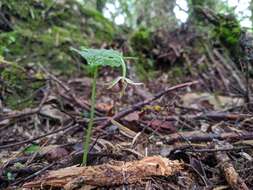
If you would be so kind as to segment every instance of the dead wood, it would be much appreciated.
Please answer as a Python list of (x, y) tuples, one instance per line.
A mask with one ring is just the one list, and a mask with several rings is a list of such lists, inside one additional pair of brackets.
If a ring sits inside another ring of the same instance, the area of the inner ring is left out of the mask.
[(224, 121), (241, 121), (252, 117), (252, 114), (248, 114), (234, 113), (217, 112), (211, 112), (209, 113), (202, 114), (200, 115), (194, 116), (191, 118), (189, 119), (199, 119), (207, 120)]
[(213, 52), (216, 57), (220, 60), (220, 62), (227, 71), (229, 71), (230, 75), (233, 77), (240, 88), (241, 89), (244, 91), (246, 90), (245, 82), (243, 81), (243, 77), (239, 70), (238, 69), (235, 65), (235, 64), (228, 56), (224, 57), (225, 55), (220, 54), (215, 48), (213, 51)]
[(74, 166), (54, 171), (50, 171), (47, 175), (44, 175), (41, 179), (24, 184), (24, 188), (30, 188), (46, 186), (59, 187), (63, 187), (66, 189), (71, 189), (71, 187), (78, 182), (84, 183), (82, 185), (103, 186), (110, 186), (124, 184), (133, 184), (152, 176), (170, 176), (175, 174), (183, 169), (183, 164), (176, 160), (172, 161), (166, 158), (158, 156), (151, 157), (146, 157), (142, 160), (129, 162), (113, 162), (113, 163), (94, 166), (82, 167), (78, 167)]
[(215, 140), (225, 140), (229, 142), (235, 142), (241, 140), (252, 140), (253, 138), (253, 132), (229, 132), (220, 134), (210, 133), (205, 133), (198, 131), (193, 131), (189, 132), (179, 132), (169, 135), (168, 135), (163, 139), (165, 144), (172, 144), (176, 142), (183, 142), (187, 141), (192, 143), (205, 142), (209, 142)]
[[(176, 121), (180, 119), (187, 120), (199, 120), (214, 121), (218, 121), (216, 122), (223, 121), (243, 121), (253, 117), (253, 115), (251, 114), (235, 113), (217, 112), (213, 111), (211, 112), (207, 112), (195, 115), (189, 114), (177, 116), (157, 116), (157, 119), (164, 121)], [(181, 106), (176, 105), (176, 107), (186, 109), (196, 111), (200, 111), (198, 110), (193, 108), (189, 108)], [(148, 116), (144, 116), (144, 120), (145, 119), (149, 120), (153, 118), (149, 116)]]
[[(215, 155), (218, 162), (223, 173), (224, 173), (226, 180), (232, 189), (237, 190), (247, 190), (249, 189), (242, 178), (239, 175), (236, 171), (232, 164), (231, 162), (230, 164), (230, 160), (227, 154), (223, 152), (218, 151)], [(224, 148), (224, 146), (216, 145), (216, 148)]]

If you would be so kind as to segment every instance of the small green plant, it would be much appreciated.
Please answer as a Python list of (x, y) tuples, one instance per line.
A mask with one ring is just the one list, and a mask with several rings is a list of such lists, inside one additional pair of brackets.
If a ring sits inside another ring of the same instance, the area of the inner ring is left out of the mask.
[(119, 82), (121, 82), (122, 86), (121, 96), (122, 96), (127, 86), (127, 84), (139, 85), (142, 83), (135, 83), (126, 77), (127, 73), (126, 66), (123, 55), (117, 51), (112, 50), (100, 49), (83, 49), (79, 50), (72, 48), (70, 49), (74, 51), (75, 51), (85, 59), (90, 67), (92, 68), (93, 72), (93, 81), (92, 88), (91, 101), (90, 120), (89, 120), (87, 132), (84, 140), (83, 165), (87, 165), (87, 159), (89, 150), (89, 146), (91, 137), (92, 129), (93, 125), (95, 108), (96, 100), (96, 85), (97, 75), (99, 67), (105, 66), (114, 67), (121, 67), (122, 69), (122, 76), (117, 77), (116, 79), (111, 82), (110, 83), (108, 88), (111, 88)]

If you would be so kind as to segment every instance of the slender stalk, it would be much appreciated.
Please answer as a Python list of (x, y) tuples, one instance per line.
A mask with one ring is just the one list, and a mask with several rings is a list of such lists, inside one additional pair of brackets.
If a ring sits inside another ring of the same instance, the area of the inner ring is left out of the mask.
[(122, 77), (121, 80), (123, 87), (122, 85), (122, 89), (120, 93), (120, 98), (122, 98), (127, 86), (127, 83), (125, 82), (126, 78), (126, 71), (127, 73), (126, 65), (123, 59), (121, 58), (122, 73)]
[(91, 138), (93, 124), (94, 118), (95, 109), (96, 99), (96, 89), (97, 71), (98, 70), (97, 65), (94, 69), (93, 83), (92, 86), (91, 102), (91, 106), (90, 119), (88, 125), (88, 127), (86, 135), (84, 141), (84, 145), (83, 160), (82, 165), (86, 165), (87, 164), (87, 160), (89, 151), (89, 147)]
[(121, 58), (122, 74), (122, 77), (125, 78), (126, 78), (126, 65), (123, 59)]

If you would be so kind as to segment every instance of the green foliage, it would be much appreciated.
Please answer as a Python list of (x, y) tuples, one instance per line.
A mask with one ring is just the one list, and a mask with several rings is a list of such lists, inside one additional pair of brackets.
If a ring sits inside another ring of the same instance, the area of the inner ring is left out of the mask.
[(132, 54), (136, 57), (138, 57), (138, 62), (134, 64), (136, 72), (137, 72), (138, 76), (141, 80), (145, 80), (153, 78), (155, 76), (154, 67), (154, 60), (149, 56), (152, 49), (153, 49), (154, 45), (152, 41), (152, 33), (148, 28), (142, 27), (133, 33), (130, 39), (131, 46), (135, 52)]
[(227, 2), (219, 0), (188, 0), (189, 12), (190, 14), (189, 18), (193, 21), (197, 21), (197, 24), (199, 24), (199, 21), (203, 21), (202, 15), (201, 17), (197, 12), (196, 12), (198, 8), (207, 8), (215, 12), (224, 13), (231, 13), (232, 11), (232, 9), (228, 6)]
[(8, 181), (14, 181), (15, 179), (14, 175), (10, 172), (7, 172), (6, 176)]

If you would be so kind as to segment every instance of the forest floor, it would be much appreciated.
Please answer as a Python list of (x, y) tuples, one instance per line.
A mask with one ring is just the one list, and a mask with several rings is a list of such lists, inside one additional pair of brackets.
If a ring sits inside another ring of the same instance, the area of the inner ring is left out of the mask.
[[(1, 162), (0, 179), (1, 189), (29, 189), (34, 187), (46, 189), (50, 187), (70, 189), (89, 189), (107, 187), (114, 189), (194, 189), (198, 188), (231, 189), (250, 189), (252, 185), (252, 141), (253, 137), (252, 126), (252, 115), (249, 110), (250, 106), (243, 97), (218, 95), (202, 90), (204, 83), (201, 79), (172, 85), (168, 84), (168, 74), (161, 72), (156, 79), (145, 83), (141, 86), (133, 86), (129, 85), (123, 97), (119, 97), (119, 86), (109, 89), (104, 85), (104, 81), (111, 81), (110, 70), (106, 69), (100, 71), (98, 83), (95, 125), (88, 160), (89, 167), (80, 170), (80, 165), (82, 158), (84, 131), (89, 120), (90, 98), (92, 79), (87, 77), (73, 78), (67, 80), (62, 77), (57, 77), (44, 68), (42, 68), (47, 80), (45, 88), (37, 93), (39, 106), (18, 111), (1, 108), (5, 111), (1, 114), (0, 129), (0, 154)], [(131, 162), (138, 159), (140, 162)]]

